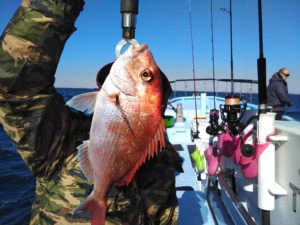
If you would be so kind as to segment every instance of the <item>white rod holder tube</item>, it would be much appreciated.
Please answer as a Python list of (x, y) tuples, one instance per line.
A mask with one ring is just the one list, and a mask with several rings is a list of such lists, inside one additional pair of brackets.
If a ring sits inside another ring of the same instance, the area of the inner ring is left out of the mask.
[[(275, 144), (270, 143), (266, 149), (262, 152), (258, 159), (258, 208), (265, 210), (273, 210), (275, 207), (275, 196), (270, 193), (269, 189), (274, 185), (275, 181)], [(257, 136), (258, 143), (262, 144), (267, 142), (267, 137), (274, 133), (275, 129), (274, 125), (275, 117), (276, 113), (269, 113), (265, 114), (260, 114), (258, 125), (258, 131)]]

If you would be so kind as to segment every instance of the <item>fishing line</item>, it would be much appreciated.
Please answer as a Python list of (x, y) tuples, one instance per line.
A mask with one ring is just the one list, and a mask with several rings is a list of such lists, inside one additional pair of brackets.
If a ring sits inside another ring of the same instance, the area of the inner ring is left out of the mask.
[(193, 76), (194, 92), (195, 107), (196, 131), (196, 137), (198, 136), (199, 132), (198, 127), (197, 104), (196, 87), (195, 69), (194, 56), (194, 51), (193, 38), (192, 21), (191, 1), (192, 0), (189, 0), (189, 19), (190, 31), (191, 41), (192, 59)]

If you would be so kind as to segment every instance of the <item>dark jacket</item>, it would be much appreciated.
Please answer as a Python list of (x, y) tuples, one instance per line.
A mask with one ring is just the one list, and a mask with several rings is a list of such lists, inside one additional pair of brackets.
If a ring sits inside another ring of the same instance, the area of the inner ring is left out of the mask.
[(273, 107), (273, 111), (284, 111), (284, 106), (286, 105), (290, 106), (292, 103), (288, 95), (288, 91), (287, 82), (283, 79), (281, 77), (278, 73), (273, 74), (273, 75), (269, 81), (269, 84), (267, 90), (267, 102), (268, 106), (272, 106)]

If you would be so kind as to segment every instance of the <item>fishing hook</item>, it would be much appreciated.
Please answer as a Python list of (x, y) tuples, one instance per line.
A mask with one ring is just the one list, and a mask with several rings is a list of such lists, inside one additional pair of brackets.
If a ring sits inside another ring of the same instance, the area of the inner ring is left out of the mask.
[(115, 50), (115, 54), (117, 58), (121, 55), (121, 51), (124, 47), (124, 46), (128, 45), (132, 45), (134, 49), (135, 48), (136, 48), (140, 46), (140, 45), (136, 39), (121, 39), (116, 46)]

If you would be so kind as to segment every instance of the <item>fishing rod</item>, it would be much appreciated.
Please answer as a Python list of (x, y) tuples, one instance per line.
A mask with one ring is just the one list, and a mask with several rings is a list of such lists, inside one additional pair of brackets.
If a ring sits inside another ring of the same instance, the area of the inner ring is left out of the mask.
[(191, 0), (189, 0), (189, 23), (190, 27), (191, 43), (192, 57), (193, 73), (194, 93), (195, 107), (195, 111), (196, 129), (196, 133), (194, 134), (194, 138), (197, 138), (199, 134), (198, 123), (197, 108), (197, 104), (196, 87), (196, 82), (195, 71), (194, 54), (193, 36), (192, 23), (192, 17), (191, 4)]
[(261, 0), (258, 0), (258, 13), (259, 33), (259, 58), (257, 59), (258, 79), (258, 83), (259, 103), (259, 114), (262, 113), (266, 113), (266, 103), (267, 99), (266, 82), (266, 59), (264, 58), (263, 49), (263, 40), (262, 21), (262, 11)]
[(232, 0), (229, 0), (229, 10), (225, 9), (226, 8), (221, 8), (221, 10), (229, 14), (230, 20), (230, 67), (231, 77), (230, 75), (231, 83), (231, 94), (225, 97), (225, 101), (224, 108), (220, 107), (222, 120), (227, 123), (229, 130), (230, 128), (230, 133), (235, 134), (239, 134), (240, 138), (241, 136), (241, 132), (240, 128), (244, 126), (240, 123), (240, 121), (244, 114), (244, 112), (246, 108), (247, 102), (244, 102), (243, 107), (242, 109), (240, 103), (240, 97), (236, 96), (234, 93), (234, 82), (233, 59), (233, 47), (232, 26)]
[[(232, 27), (232, 0), (230, 0), (229, 10), (228, 10), (225, 8), (221, 8), (222, 11), (228, 13), (230, 18), (230, 64), (231, 80), (235, 79), (234, 78), (233, 65), (233, 48)], [(231, 86), (231, 95), (235, 94), (234, 93), (234, 86), (232, 81)]]
[(214, 110), (216, 107), (216, 101), (215, 96), (216, 96), (215, 79), (215, 69), (214, 52), (214, 39), (213, 22), (213, 5), (212, 0), (211, 1), (211, 34), (212, 40), (211, 38), (212, 50), (212, 63), (213, 81), (213, 85), (214, 101)]
[(139, 45), (135, 38), (136, 18), (136, 17), (138, 13), (138, 0), (121, 0), (120, 13), (121, 11), (122, 17), (122, 38), (118, 43), (116, 46), (115, 51), (116, 56), (118, 57), (121, 55), (121, 51), (124, 46), (130, 44), (128, 45), (133, 45), (134, 47), (138, 47)]
[[(231, 80), (233, 81), (234, 77), (233, 70), (233, 51), (232, 36), (232, 0), (230, 0), (230, 12), (229, 10), (230, 18), (230, 46), (231, 52), (230, 50), (231, 54)], [(235, 93), (234, 92), (234, 87), (233, 82), (231, 84), (231, 94)]]
[(211, 41), (212, 49), (211, 47), (212, 52), (212, 56), (213, 82), (213, 88), (214, 104), (214, 108), (210, 110), (209, 116), (209, 120), (210, 126), (207, 127), (206, 131), (208, 134), (216, 136), (221, 128), (222, 127), (218, 124), (219, 118), (219, 110), (216, 109), (216, 95), (215, 80), (216, 82), (215, 75), (215, 70), (214, 51), (214, 41), (213, 22), (213, 5), (212, 0), (211, 0), (210, 4), (211, 16)]
[(121, 6), (120, 10), (122, 15), (122, 37), (127, 40), (134, 39), (135, 37), (136, 20), (136, 16), (138, 13), (138, 0), (121, 0)]

